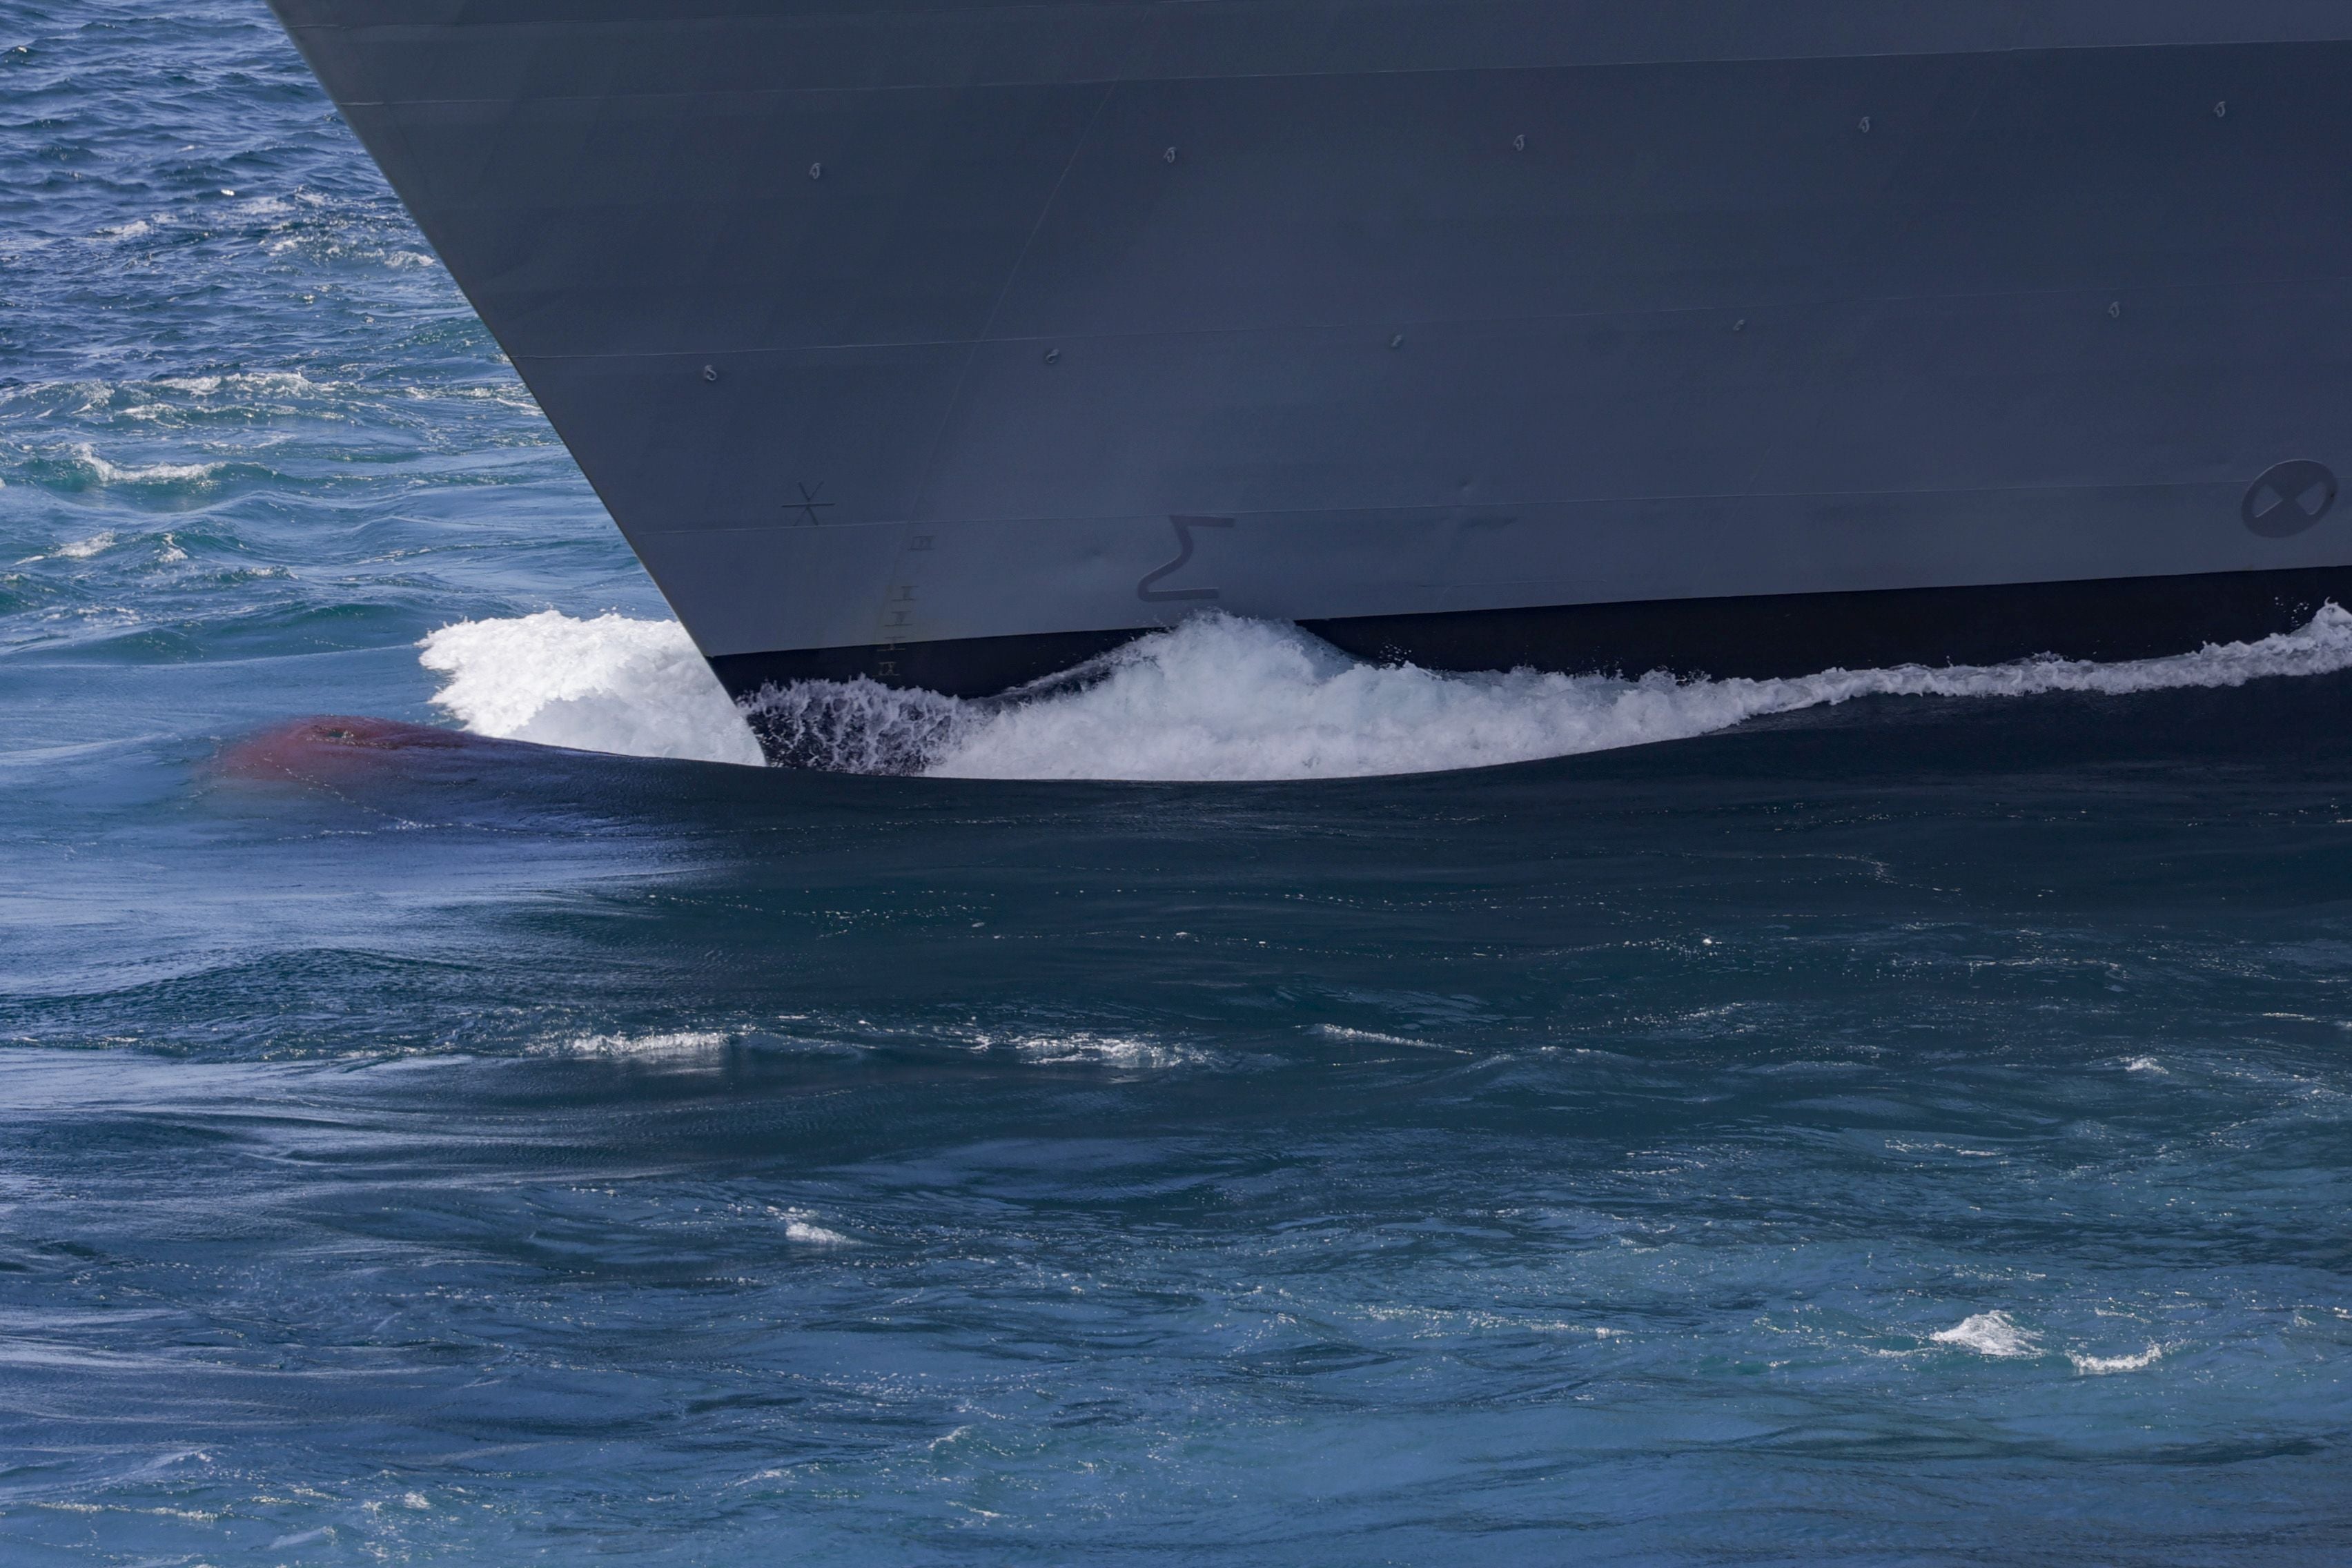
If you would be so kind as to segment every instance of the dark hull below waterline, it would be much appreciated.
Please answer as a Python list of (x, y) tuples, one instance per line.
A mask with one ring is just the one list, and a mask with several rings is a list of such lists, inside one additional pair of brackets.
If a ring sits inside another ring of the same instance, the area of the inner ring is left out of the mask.
[[(1762, 679), (1902, 665), (1994, 665), (2042, 655), (2105, 661), (2158, 658), (2294, 630), (2326, 603), (2352, 604), (2352, 566), (2305, 570), (1583, 605), (1324, 620), (1303, 623), (1305, 629), (1358, 658), (1453, 672), (1530, 668), (1572, 674), (1667, 671), (1679, 676)], [(1107, 653), (1157, 627), (1112, 632), (1065, 633), (719, 657), (709, 661), (728, 690), (740, 700), (793, 681), (871, 679), (965, 698), (993, 697)]]

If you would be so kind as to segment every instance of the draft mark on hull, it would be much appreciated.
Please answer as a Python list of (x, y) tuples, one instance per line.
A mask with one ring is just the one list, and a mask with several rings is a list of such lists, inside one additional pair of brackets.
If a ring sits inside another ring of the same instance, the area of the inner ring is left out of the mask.
[(1236, 520), (1227, 517), (1171, 516), (1180, 550), (1173, 559), (1144, 575), (1137, 584), (1137, 598), (1147, 603), (1216, 601), (1221, 595), (1218, 587), (1200, 587), (1182, 589), (1157, 589), (1152, 585), (1183, 568), (1193, 557), (1195, 547), (1192, 531), (1196, 528), (1234, 528)]

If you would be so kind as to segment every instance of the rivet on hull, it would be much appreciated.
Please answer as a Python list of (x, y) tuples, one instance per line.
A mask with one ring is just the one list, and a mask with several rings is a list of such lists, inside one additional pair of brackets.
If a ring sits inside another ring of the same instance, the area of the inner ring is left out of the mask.
[(1045, 352), (1043, 357), (1043, 363), (1049, 366), (1057, 364), (1060, 358), (1060, 351), (1056, 348), (1051, 348)]
[(823, 166), (821, 163), (813, 163), (809, 167), (808, 175), (813, 181), (822, 179)]
[(1164, 150), (1162, 156), (1165, 163), (1171, 164), (1177, 161), (1178, 155), (1178, 150), (1172, 144)]
[(719, 374), (715, 365), (707, 364), (702, 367), (701, 374), (703, 378), (706, 382), (716, 383), (719, 378)]

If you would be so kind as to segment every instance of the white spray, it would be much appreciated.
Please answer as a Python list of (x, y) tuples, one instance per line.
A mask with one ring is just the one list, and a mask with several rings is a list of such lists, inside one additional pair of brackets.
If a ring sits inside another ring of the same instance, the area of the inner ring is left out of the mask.
[(638, 756), (674, 757), (759, 765), (761, 752), (747, 727), (680, 625), (611, 615), (579, 620), (551, 610), (519, 618), (458, 623), (434, 632), (421, 643), (423, 666), (449, 679), (432, 700), (473, 733)]
[(1874, 696), (1998, 699), (2061, 691), (2124, 694), (2352, 669), (2352, 615), (2330, 604), (2295, 631), (2168, 658), (2113, 663), (2041, 658), (1998, 666), (1832, 670), (1793, 679), (1697, 680), (1535, 673), (1455, 675), (1359, 662), (1291, 626), (1209, 613), (1140, 639), (1026, 700), (981, 703), (888, 689), (870, 681), (812, 682), (768, 691), (740, 710), (730, 705), (677, 625), (608, 616), (579, 621), (551, 611), (516, 620), (459, 623), (425, 639), (424, 663), (450, 679), (434, 700), (475, 732), (631, 754), (757, 763), (750, 721), (802, 763), (847, 771), (1027, 779), (1253, 780), (1335, 778), (1476, 767), (1693, 737), (1756, 718)]

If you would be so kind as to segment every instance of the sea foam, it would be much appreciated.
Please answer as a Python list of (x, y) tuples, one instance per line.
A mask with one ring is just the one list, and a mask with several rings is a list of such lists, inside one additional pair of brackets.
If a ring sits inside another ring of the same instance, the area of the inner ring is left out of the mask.
[(634, 619), (613, 614), (583, 620), (548, 610), (524, 617), (457, 623), (432, 633), (420, 644), (424, 667), (448, 679), (432, 700), (474, 733), (583, 750), (760, 765), (762, 757), (751, 731), (681, 626), (674, 622)]
[(1783, 679), (1702, 679), (1517, 672), (1458, 675), (1359, 661), (1289, 626), (1209, 613), (1143, 637), (1074, 673), (1006, 700), (973, 703), (857, 680), (772, 688), (740, 710), (730, 706), (677, 625), (609, 616), (580, 621), (551, 611), (515, 620), (460, 623), (425, 639), (425, 664), (450, 679), (435, 700), (467, 727), (485, 734), (626, 753), (756, 763), (755, 727), (787, 761), (839, 771), (978, 778), (1167, 780), (1305, 780), (1463, 769), (1696, 737), (1758, 718), (1871, 697), (2012, 698), (2055, 692), (2126, 694), (2352, 669), (2352, 615), (2331, 604), (2294, 631), (2166, 658), (2108, 663), (2042, 658), (2001, 665), (1838, 669)]
[(2033, 1355), (2039, 1349), (2038, 1336), (2020, 1327), (2003, 1312), (1997, 1310), (1969, 1316), (1951, 1328), (1934, 1332), (1928, 1337), (1935, 1342), (1958, 1346), (1994, 1359), (2008, 1359)]

